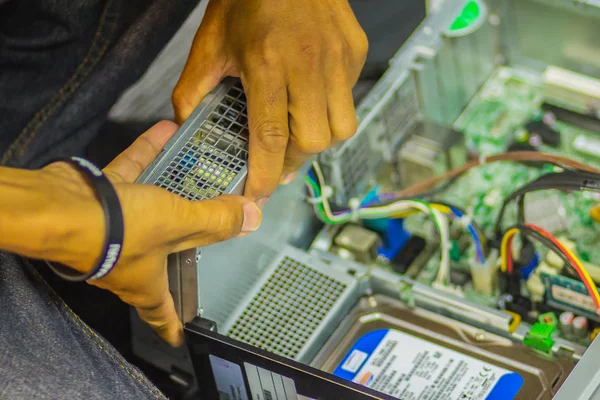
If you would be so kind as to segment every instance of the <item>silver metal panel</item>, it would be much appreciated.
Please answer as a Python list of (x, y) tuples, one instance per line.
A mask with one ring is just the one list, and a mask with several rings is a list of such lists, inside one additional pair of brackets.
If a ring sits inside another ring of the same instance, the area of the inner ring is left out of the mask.
[(264, 272), (252, 290), (227, 322), (221, 328), (228, 336), (283, 356), (303, 362), (309, 362), (325, 340), (359, 296), (357, 280), (348, 274), (344, 270), (325, 263), (319, 258), (292, 247), (287, 247)]
[(553, 400), (596, 400), (600, 399), (600, 369), (598, 366), (598, 361), (600, 357), (600, 340), (597, 338), (588, 348), (584, 355), (578, 363), (573, 371), (563, 384), (558, 392), (553, 398)]
[(200, 200), (215, 197), (224, 194), (242, 194), (247, 170), (247, 159), (248, 131), (246, 105), (246, 99), (239, 81), (227, 80), (202, 102), (169, 142), (156, 160), (143, 173), (138, 182), (156, 185), (190, 200)]

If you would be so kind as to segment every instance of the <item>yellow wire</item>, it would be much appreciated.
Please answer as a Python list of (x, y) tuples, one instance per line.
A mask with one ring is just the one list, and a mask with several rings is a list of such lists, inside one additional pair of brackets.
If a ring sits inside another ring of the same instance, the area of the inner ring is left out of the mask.
[[(557, 241), (561, 244), (565, 251), (576, 263), (578, 268), (580, 269), (584, 279), (588, 282), (590, 287), (592, 288), (592, 293), (590, 293), (598, 302), (594, 304), (600, 304), (600, 295), (598, 292), (597, 286), (579, 259), (570, 249), (557, 239)], [(598, 309), (597, 312), (600, 316), (600, 309)]]
[[(599, 294), (595, 283), (579, 259), (570, 249), (557, 239), (555, 240), (562, 245), (564, 250), (573, 260), (583, 276), (581, 278), (586, 280), (592, 290), (591, 296), (593, 296), (596, 300), (596, 304), (600, 304), (600, 292)], [(508, 241), (519, 232), (519, 228), (510, 228), (505, 234), (502, 239), (501, 246), (501, 270), (504, 274), (507, 272), (508, 248)], [(600, 316), (600, 308), (597, 311)]]
[[(423, 212), (421, 210), (413, 209), (396, 213), (391, 215), (391, 218), (402, 218)], [(452, 214), (452, 212), (450, 208), (444, 205), (440, 204), (433, 203), (432, 202), (431, 207), (437, 210), (446, 214)]]
[(505, 234), (502, 239), (501, 246), (501, 271), (504, 273), (508, 272), (507, 271), (508, 243), (509, 239), (516, 235), (516, 234), (520, 232), (518, 228), (510, 228)]

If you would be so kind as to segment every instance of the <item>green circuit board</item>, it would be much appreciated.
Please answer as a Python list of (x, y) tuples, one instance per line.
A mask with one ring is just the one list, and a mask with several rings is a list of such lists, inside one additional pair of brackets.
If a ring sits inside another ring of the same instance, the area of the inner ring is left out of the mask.
[[(541, 118), (542, 114), (543, 89), (535, 77), (512, 69), (500, 68), (490, 79), (455, 123), (454, 128), (464, 133), (467, 146), (470, 150), (485, 156), (505, 152), (512, 142), (529, 140), (524, 127), (529, 121)], [(545, 173), (552, 172), (555, 167), (534, 168), (514, 163), (495, 163), (470, 170), (440, 197), (445, 200), (469, 209), (486, 234), (491, 234), (503, 199), (516, 189)], [(535, 212), (535, 220), (550, 220), (548, 229), (575, 239), (579, 256), (585, 261), (600, 265), (600, 226), (591, 219), (589, 211), (599, 200), (597, 193), (585, 192), (566, 193), (554, 191), (548, 191), (541, 193), (534, 193), (527, 196), (526, 211)], [(561, 135), (561, 145), (555, 148), (541, 144), (540, 149), (544, 152), (558, 154), (600, 167), (600, 153), (597, 158), (586, 155), (573, 148), (573, 143), (578, 136), (600, 137), (600, 133), (587, 131), (559, 122), (557, 128)], [(515, 221), (515, 214), (512, 208), (507, 215), (505, 226)]]
[[(487, 156), (505, 152), (511, 143), (529, 140), (525, 127), (528, 122), (542, 117), (543, 88), (537, 78), (517, 70), (501, 68), (494, 73), (454, 124), (454, 129), (464, 134), (468, 150), (479, 155)], [(489, 238), (493, 233), (497, 216), (504, 199), (515, 190), (538, 177), (558, 169), (550, 165), (535, 168), (521, 164), (504, 162), (485, 165), (472, 169), (456, 181), (449, 189), (438, 195), (436, 199), (448, 202), (466, 209)], [(525, 208), (528, 221), (540, 224), (556, 235), (571, 238), (577, 245), (576, 251), (583, 261), (600, 266), (600, 225), (592, 221), (589, 210), (600, 201), (597, 193), (585, 192), (566, 193), (557, 191), (544, 191), (527, 195)], [(561, 145), (555, 148), (541, 144), (540, 151), (557, 154), (600, 167), (600, 153), (597, 158), (584, 154), (573, 148), (573, 141), (580, 136), (600, 139), (600, 133), (587, 131), (558, 121), (557, 128), (561, 135)], [(432, 256), (416, 279), (425, 284), (433, 284), (439, 267), (439, 251)], [(407, 219), (407, 229), (431, 237), (432, 226), (425, 215)], [(468, 283), (463, 289), (464, 296), (472, 302), (494, 307), (498, 299), (475, 292)], [(466, 249), (460, 260), (451, 262), (451, 270), (469, 270), (468, 260), (475, 253), (472, 245)], [(507, 210), (503, 226), (507, 227), (516, 221), (516, 206)], [(546, 250), (539, 248), (543, 257)]]

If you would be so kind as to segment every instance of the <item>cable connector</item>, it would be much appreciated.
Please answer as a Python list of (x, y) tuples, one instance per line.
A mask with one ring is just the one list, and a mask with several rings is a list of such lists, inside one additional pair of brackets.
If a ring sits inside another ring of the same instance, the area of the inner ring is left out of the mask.
[(308, 198), (307, 201), (311, 204), (320, 204), (329, 199), (333, 194), (333, 188), (330, 186), (325, 186), (321, 188), (322, 191), (321, 196)]
[(357, 198), (351, 198), (348, 203), (351, 213), (351, 221), (353, 222), (357, 222), (361, 219), (359, 214), (361, 206), (361, 200)]

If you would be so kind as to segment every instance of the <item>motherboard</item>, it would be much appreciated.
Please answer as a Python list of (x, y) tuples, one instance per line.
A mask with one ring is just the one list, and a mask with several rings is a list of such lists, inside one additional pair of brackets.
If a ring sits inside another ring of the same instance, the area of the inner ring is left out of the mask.
[[(328, 250), (338, 255), (375, 267), (383, 268), (479, 305), (504, 310), (528, 322), (552, 325), (554, 334), (585, 345), (597, 334), (600, 320), (587, 288), (577, 275), (569, 270), (553, 249), (535, 240), (515, 240), (510, 252), (520, 276), (511, 278), (502, 272), (501, 233), (521, 221), (543, 229), (576, 255), (593, 281), (600, 282), (600, 220), (598, 216), (600, 193), (593, 186), (589, 188), (532, 190), (522, 197), (520, 212), (515, 201), (505, 201), (514, 193), (534, 181), (565, 172), (564, 166), (551, 163), (525, 160), (487, 163), (487, 159), (499, 154), (522, 154), (541, 153), (575, 160), (592, 168), (600, 168), (600, 124), (585, 110), (572, 106), (574, 102), (560, 103), (564, 96), (551, 97), (556, 90), (543, 76), (519, 69), (499, 67), (482, 87), (452, 126), (443, 126), (422, 121), (397, 151), (397, 160), (384, 166), (371, 190), (361, 201), (361, 206), (401, 207), (397, 201), (426, 201), (428, 206), (449, 207), (455, 214), (447, 220), (447, 244), (442, 246), (440, 227), (431, 212), (399, 213), (397, 217), (377, 219), (366, 214), (359, 221), (357, 204), (348, 206), (356, 214), (345, 223), (332, 222), (325, 228), (331, 243)], [(439, 175), (468, 160), (476, 161), (478, 165), (439, 184), (430, 191), (411, 198), (396, 197), (391, 193), (402, 194), (402, 189)], [(403, 299), (410, 303), (411, 292), (408, 286)], [(573, 322), (586, 328), (573, 329)], [(440, 271), (445, 262), (446, 270)]]

